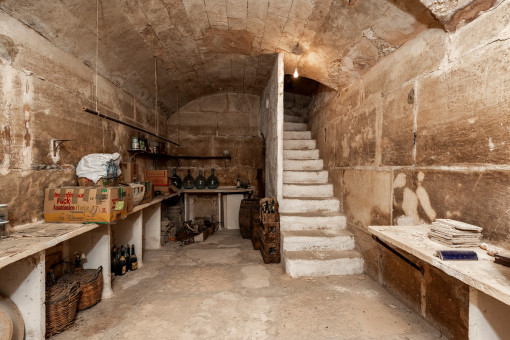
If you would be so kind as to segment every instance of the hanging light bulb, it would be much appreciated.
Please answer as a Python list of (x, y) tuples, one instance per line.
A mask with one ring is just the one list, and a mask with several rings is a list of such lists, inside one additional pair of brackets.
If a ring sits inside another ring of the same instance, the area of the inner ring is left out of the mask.
[(299, 76), (297, 68), (297, 65), (293, 74), (294, 78), (298, 78)]

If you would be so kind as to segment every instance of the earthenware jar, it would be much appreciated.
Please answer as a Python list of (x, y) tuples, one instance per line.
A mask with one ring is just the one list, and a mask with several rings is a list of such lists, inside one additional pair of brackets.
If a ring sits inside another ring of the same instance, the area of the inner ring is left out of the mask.
[(204, 189), (206, 186), (206, 179), (202, 174), (202, 170), (199, 170), (199, 175), (196, 177), (195, 182), (194, 184), (196, 189)]
[(194, 185), (194, 179), (191, 175), (189, 168), (188, 170), (188, 174), (184, 177), (183, 181), (183, 185), (182, 183), (184, 189), (193, 189)]
[(176, 172), (176, 168), (174, 168), (173, 171), (173, 176), (171, 177), (172, 183), (176, 188), (181, 189), (183, 184), (182, 179), (178, 176)]
[(217, 189), (219, 184), (218, 178), (215, 175), (215, 170), (213, 169), (211, 169), (212, 174), (208, 177), (207, 182), (207, 188), (212, 189)]

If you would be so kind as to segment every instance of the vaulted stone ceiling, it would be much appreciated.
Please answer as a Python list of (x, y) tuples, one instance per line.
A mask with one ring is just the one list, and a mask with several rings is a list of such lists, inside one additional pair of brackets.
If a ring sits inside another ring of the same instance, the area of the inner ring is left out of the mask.
[[(99, 73), (150, 105), (154, 102), (155, 80), (157, 75), (159, 105), (169, 113), (189, 101), (206, 94), (228, 91), (259, 94), (265, 86), (277, 52), (285, 53), (286, 73), (292, 73), (297, 62), (300, 75), (311, 78), (336, 89), (347, 86), (381, 59), (427, 28), (439, 25), (431, 14), (431, 9), (437, 9), (437, 2), (413, 0), (107, 0), (72, 0), (60, 1), (0, 0), (0, 9), (28, 25), (60, 48), (74, 55), (92, 67), (96, 67), (96, 45), (98, 54), (97, 67)], [(99, 23), (96, 31), (96, 14)]]

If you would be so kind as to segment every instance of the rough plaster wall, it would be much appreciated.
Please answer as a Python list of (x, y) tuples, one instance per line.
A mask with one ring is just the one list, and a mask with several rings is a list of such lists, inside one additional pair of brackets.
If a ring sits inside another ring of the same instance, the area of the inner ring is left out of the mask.
[(274, 66), (270, 77), (261, 97), (259, 120), (260, 130), (265, 140), (265, 189), (267, 197), (276, 197), (280, 199), (282, 195), (283, 181), (282, 177), (283, 169), (283, 116), (284, 112), (283, 101), (283, 81), (284, 77), (283, 68), (283, 55), (279, 54)]
[[(86, 154), (98, 152), (120, 152), (125, 161), (128, 156), (126, 151), (130, 146), (130, 137), (139, 133), (120, 125), (91, 116), (81, 110), (82, 106), (95, 108), (94, 70), (71, 55), (61, 50), (27, 26), (0, 11), (0, 135), (0, 203), (9, 203), (9, 216), (13, 226), (42, 218), (43, 190), (50, 186), (75, 185), (75, 164)], [(158, 120), (158, 133), (166, 134), (165, 118), (159, 115), (157, 120), (153, 109), (140, 104), (138, 100), (99, 75), (98, 79), (98, 111), (154, 131)], [(64, 143), (59, 150), (53, 150), (52, 139), (70, 139), (75, 141)]]
[[(187, 173), (187, 169), (191, 170), (192, 175), (196, 178), (200, 169), (204, 171), (206, 179), (210, 174), (213, 167), (221, 185), (235, 185), (238, 173), (243, 182), (249, 181), (255, 189), (254, 195), (259, 195), (260, 188), (264, 186), (262, 174), (264, 166), (263, 149), (263, 142), (259, 134), (259, 122), (258, 118), (260, 97), (256, 95), (239, 93), (220, 93), (199, 98), (187, 104), (168, 119), (168, 128), (170, 132), (170, 138), (179, 142), (181, 147), (170, 147), (170, 152), (175, 155), (198, 156), (221, 156), (223, 150), (228, 150), (231, 156), (230, 160), (219, 159), (203, 160), (189, 160), (185, 159), (168, 161), (165, 165), (169, 169), (177, 167), (177, 173), (182, 179)], [(195, 207), (195, 216), (210, 216), (211, 211), (216, 212), (215, 207), (217, 196), (206, 195), (198, 198)]]
[(435, 29), (426, 31), (385, 58), (351, 86), (338, 95), (322, 91), (312, 103), (313, 113), (309, 122), (335, 187), (335, 194), (343, 199), (343, 209), (350, 227), (356, 233), (358, 246), (365, 257), (367, 273), (378, 280), (417, 311), (436, 324), (451, 338), (467, 338), (468, 289), (466, 285), (428, 266), (424, 277), (373, 241), (365, 229), (370, 225), (413, 224), (429, 222), (435, 218), (453, 218), (482, 226), (485, 240), (510, 249), (509, 209), (510, 185), (510, 91), (508, 79), (510, 60), (510, 2), (504, 3), (460, 29), (454, 35)]

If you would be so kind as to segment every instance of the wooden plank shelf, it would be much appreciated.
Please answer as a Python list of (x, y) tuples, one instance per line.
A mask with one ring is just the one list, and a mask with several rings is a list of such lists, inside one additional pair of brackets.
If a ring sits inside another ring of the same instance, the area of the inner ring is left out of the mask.
[(151, 153), (147, 151), (141, 150), (133, 150), (131, 149), (127, 152), (135, 156), (142, 155), (165, 158), (184, 159), (231, 159), (231, 156), (202, 156), (180, 155), (163, 154), (159, 153)]

